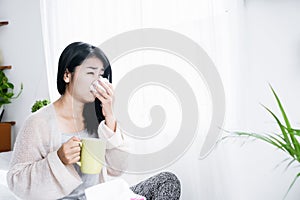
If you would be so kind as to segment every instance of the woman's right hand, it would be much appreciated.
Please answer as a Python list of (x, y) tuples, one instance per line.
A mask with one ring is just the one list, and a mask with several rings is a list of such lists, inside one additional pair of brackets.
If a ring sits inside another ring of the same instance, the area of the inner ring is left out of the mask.
[(62, 145), (58, 150), (57, 152), (58, 156), (62, 162), (63, 164), (67, 165), (75, 163), (79, 161), (80, 159), (80, 149), (81, 151), (80, 144), (80, 139), (74, 136), (66, 142), (62, 144)]

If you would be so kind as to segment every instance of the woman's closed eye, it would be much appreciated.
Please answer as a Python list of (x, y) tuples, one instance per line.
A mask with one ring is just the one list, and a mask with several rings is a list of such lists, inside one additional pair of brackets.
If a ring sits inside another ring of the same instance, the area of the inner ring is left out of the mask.
[(104, 69), (101, 69), (100, 72), (99, 76), (98, 74), (99, 77), (104, 75)]
[(92, 72), (88, 72), (87, 74), (95, 75), (94, 74), (96, 73)]

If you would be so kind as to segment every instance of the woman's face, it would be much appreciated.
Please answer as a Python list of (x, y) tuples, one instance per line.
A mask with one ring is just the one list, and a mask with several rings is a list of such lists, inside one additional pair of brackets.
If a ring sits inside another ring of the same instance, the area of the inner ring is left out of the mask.
[(104, 74), (104, 69), (102, 61), (96, 57), (91, 57), (87, 59), (86, 59), (82, 64), (76, 67), (75, 72), (72, 77), (68, 87), (70, 94), (77, 100), (84, 103), (93, 102), (95, 99), (94, 95), (92, 94), (90, 90), (90, 86), (94, 80), (98, 79), (98, 78)]

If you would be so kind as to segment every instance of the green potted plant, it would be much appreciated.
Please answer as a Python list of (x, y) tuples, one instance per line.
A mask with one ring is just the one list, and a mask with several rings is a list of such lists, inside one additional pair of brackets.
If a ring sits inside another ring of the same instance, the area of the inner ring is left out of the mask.
[(41, 108), (51, 103), (50, 102), (50, 101), (46, 99), (42, 100), (37, 100), (33, 105), (31, 108), (31, 111), (32, 113), (35, 112)]
[[(12, 99), (15, 99), (19, 97), (23, 89), (23, 84), (21, 84), (21, 88), (17, 95), (15, 95), (14, 90), (14, 86), (8, 79), (3, 71), (4, 70), (0, 70), (0, 122), (2, 121), (2, 118), (5, 110), (4, 109), (4, 105), (6, 104), (10, 104)], [(4, 122), (6, 123), (0, 123), (0, 147), (0, 152), (6, 151), (10, 151), (11, 149), (11, 126), (15, 124), (15, 122)]]
[[(276, 122), (279, 127), (280, 132), (271, 134), (262, 134), (246, 132), (239, 132), (241, 131), (231, 132), (236, 136), (242, 136), (251, 137), (262, 141), (272, 145), (277, 148), (285, 152), (288, 156), (290, 161), (287, 165), (287, 168), (291, 166), (292, 163), (296, 162), (300, 163), (300, 144), (298, 139), (300, 135), (300, 130), (292, 127), (284, 109), (274, 89), (270, 86), (271, 89), (281, 113), (284, 123), (282, 123), (278, 117), (268, 108), (266, 106), (262, 105), (272, 116)], [(291, 183), (286, 193), (283, 198), (284, 200), (288, 193), (300, 175), (300, 171)]]
[(14, 90), (14, 85), (10, 82), (9, 81), (7, 77), (3, 71), (4, 70), (0, 70), (0, 122), (1, 122), (4, 112), (4, 105), (6, 104), (10, 104), (12, 99), (15, 99), (19, 97), (23, 89), (23, 84), (21, 84), (21, 88), (17, 95), (15, 95)]

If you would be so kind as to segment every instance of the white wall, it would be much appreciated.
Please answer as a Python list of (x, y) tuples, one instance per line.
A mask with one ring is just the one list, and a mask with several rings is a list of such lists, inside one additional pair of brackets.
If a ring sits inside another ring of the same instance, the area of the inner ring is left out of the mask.
[(21, 81), (24, 85), (24, 89), (22, 95), (11, 104), (6, 106), (6, 112), (3, 120), (8, 121), (16, 121), (16, 125), (13, 127), (14, 137), (26, 118), (31, 112), (31, 107), (37, 99), (41, 99), (48, 98), (48, 92), (44, 53), (43, 46), (40, 11), (40, 4), (39, 0), (24, 1), (18, 0), (0, 0), (0, 20), (5, 20), (9, 21), (9, 25), (0, 27), (0, 48), (2, 51), (4, 59), (4, 64), (12, 65), (12, 70), (6, 70), (5, 72), (18, 91)]
[[(277, 92), (293, 125), (298, 128), (300, 124), (299, 100), (300, 96), (299, 90), (300, 84), (299, 74), (300, 70), (300, 12), (300, 2), (296, 0), (289, 0), (285, 1), (279, 0), (266, 1), (256, 0), (245, 0), (245, 19), (240, 25), (240, 37), (236, 37), (240, 44), (240, 52), (236, 51), (237, 60), (232, 79), (235, 87), (231, 96), (227, 96), (227, 104), (234, 110), (227, 111), (226, 130), (243, 130), (267, 133), (278, 131), (274, 120), (258, 103), (262, 103), (270, 108), (279, 116), (279, 111), (272, 93), (268, 86), (269, 82)], [(227, 141), (220, 145), (216, 150), (203, 164), (211, 163), (210, 167), (214, 170), (213, 166), (224, 173), (217, 177), (221, 188), (224, 182), (230, 185), (224, 193), (226, 199), (260, 200), (269, 199), (277, 200), (281, 199), (295, 176), (300, 170), (299, 166), (295, 165), (285, 171), (285, 164), (275, 168), (287, 155), (260, 141), (248, 142), (244, 146), (240, 140)], [(300, 181), (299, 179), (286, 199), (299, 199), (300, 194), (299, 189)], [(210, 187), (215, 187), (216, 183), (212, 183)], [(204, 198), (208, 199), (221, 199), (219, 198)]]

